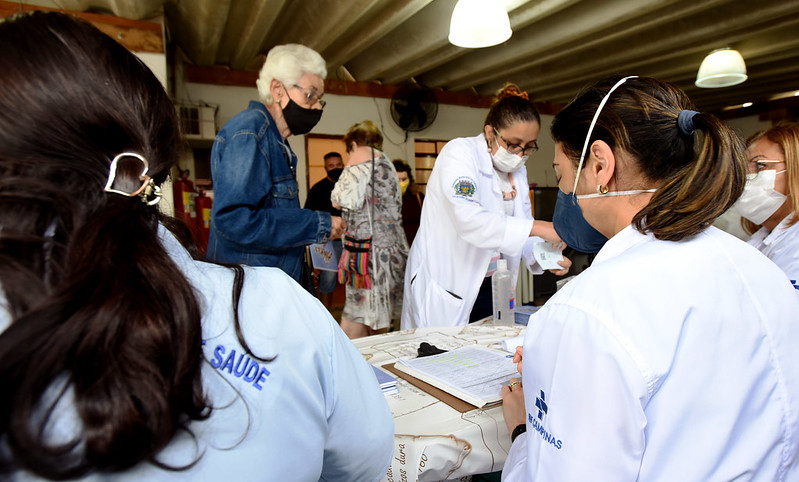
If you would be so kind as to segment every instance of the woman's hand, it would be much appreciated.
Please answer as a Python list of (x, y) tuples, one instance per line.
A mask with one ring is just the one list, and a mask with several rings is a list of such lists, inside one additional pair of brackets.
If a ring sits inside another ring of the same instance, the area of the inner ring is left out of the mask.
[[(572, 261), (568, 258), (564, 256), (562, 261), (558, 261), (558, 264), (564, 268), (558, 270), (554, 269), (548, 270), (558, 276), (562, 276), (566, 275), (569, 271), (571, 264), (572, 266)], [(565, 244), (562, 246), (565, 247)]]
[[(524, 396), (523, 387), (519, 379), (514, 378), (510, 380), (509, 385), (503, 386), (501, 390), (503, 399), (503, 416), (510, 435), (516, 426), (526, 423)], [(517, 355), (521, 356), (518, 348)], [(514, 361), (517, 359), (514, 356)]]
[(517, 364), (517, 370), (520, 375), (522, 374), (522, 368), (523, 350), (523, 346), (517, 346), (515, 352), (513, 359), (513, 362)]
[(350, 154), (349, 159), (347, 162), (347, 166), (351, 166), (355, 165), (372, 160), (372, 155), (373, 149), (368, 146), (358, 146), (353, 149)]

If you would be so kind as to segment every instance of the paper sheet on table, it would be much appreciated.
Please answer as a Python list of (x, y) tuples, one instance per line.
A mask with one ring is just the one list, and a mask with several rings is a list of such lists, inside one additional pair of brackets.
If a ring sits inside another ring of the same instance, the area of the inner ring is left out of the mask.
[(554, 246), (548, 242), (539, 242), (534, 245), (534, 257), (543, 270), (558, 269), (563, 269), (563, 267), (557, 263), (563, 260), (563, 255), (560, 246)]
[(464, 400), (478, 407), (497, 402), (502, 399), (501, 387), (518, 374), (511, 357), (501, 352), (473, 346), (466, 346), (445, 353), (419, 358), (398, 360), (395, 367), (404, 371), (409, 369), (408, 373)]
[(511, 353), (515, 353), (516, 347), (524, 345), (524, 339), (525, 335), (523, 334), (521, 335), (506, 339), (501, 342), (503, 349), (504, 350)]

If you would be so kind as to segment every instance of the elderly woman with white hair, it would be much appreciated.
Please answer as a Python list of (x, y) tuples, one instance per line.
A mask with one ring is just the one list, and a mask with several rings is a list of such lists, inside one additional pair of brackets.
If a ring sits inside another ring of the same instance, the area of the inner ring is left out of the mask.
[(275, 46), (269, 52), (257, 81), (259, 101), (250, 101), (248, 108), (228, 121), (217, 135), (211, 153), (211, 164), (215, 198), (211, 218), (211, 230), (207, 254), (210, 259), (219, 262), (278, 267), (298, 281), (302, 281), (305, 246), (314, 243), (323, 243), (340, 237), (344, 227), (341, 218), (322, 211), (300, 209), (296, 176), (297, 159), (286, 139), (292, 135), (301, 135), (310, 131), (320, 120), (325, 103), (322, 99), (326, 67), (324, 59), (314, 50), (297, 43)]

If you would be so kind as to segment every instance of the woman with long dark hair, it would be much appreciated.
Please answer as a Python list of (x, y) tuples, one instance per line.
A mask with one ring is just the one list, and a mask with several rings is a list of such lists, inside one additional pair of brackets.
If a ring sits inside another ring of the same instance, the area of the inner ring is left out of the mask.
[(322, 306), (278, 269), (226, 267), (196, 261), (181, 242), (183, 230), (157, 210), (160, 189), (176, 159), (180, 142), (174, 107), (156, 77), (131, 53), (91, 25), (62, 14), (37, 12), (0, 22), (0, 344), (0, 470), (3, 478), (74, 478), (98, 474), (116, 480), (223, 480), (376, 480), (384, 474), (392, 453), (392, 419), (371, 369)]

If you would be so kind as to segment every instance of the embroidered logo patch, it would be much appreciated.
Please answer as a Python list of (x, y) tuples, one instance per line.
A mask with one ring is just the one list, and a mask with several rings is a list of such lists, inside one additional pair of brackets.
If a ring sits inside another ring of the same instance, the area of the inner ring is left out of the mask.
[(474, 180), (468, 177), (462, 177), (457, 179), (453, 185), (454, 193), (455, 195), (469, 198), (473, 197), (476, 191), (476, 184)]
[(536, 399), (535, 406), (538, 410), (536, 416), (529, 412), (527, 414), (527, 423), (537, 432), (538, 432), (543, 441), (558, 450), (562, 449), (564, 442), (554, 434), (549, 431), (545, 426), (543, 420), (544, 416), (548, 413), (549, 407), (545, 400), (546, 396), (544, 391), (540, 389), (540, 395)]

